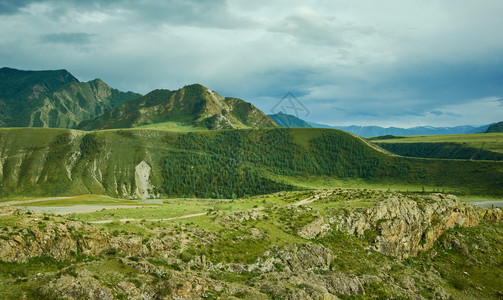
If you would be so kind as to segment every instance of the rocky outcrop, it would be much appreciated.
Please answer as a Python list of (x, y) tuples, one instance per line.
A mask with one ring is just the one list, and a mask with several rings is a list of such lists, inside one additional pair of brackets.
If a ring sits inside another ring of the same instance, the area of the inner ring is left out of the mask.
[(258, 220), (264, 218), (265, 214), (265, 213), (258, 210), (249, 210), (247, 211), (240, 211), (234, 212), (229, 214), (224, 217), (220, 218), (221, 223), (222, 222), (236, 222), (240, 223), (252, 220)]
[(402, 259), (417, 255), (419, 251), (430, 249), (441, 235), (448, 230), (455, 227), (472, 227), (478, 225), (482, 219), (501, 220), (503, 214), (500, 209), (489, 210), (460, 202), (454, 195), (433, 194), (427, 197), (414, 199), (406, 198), (391, 198), (378, 202), (373, 206), (361, 212), (351, 211), (336, 220), (338, 229), (368, 240), (375, 250), (386, 255), (397, 257)]
[(62, 260), (79, 252), (86, 255), (97, 255), (108, 250), (110, 246), (107, 242), (107, 236), (101, 233), (96, 227), (78, 222), (67, 222), (63, 224), (48, 221), (43, 223), (39, 226), (35, 225), (31, 230), (25, 230), (15, 235), (11, 235), (7, 240), (0, 240), (0, 261), (13, 262), (25, 262), (34, 257), (51, 257), (58, 260)]
[(141, 161), (135, 168), (135, 180), (136, 188), (135, 192), (136, 196), (142, 199), (146, 199), (149, 198), (149, 191), (151, 191), (153, 187), (150, 181), (151, 172), (152, 168), (147, 162)]
[[(35, 257), (49, 257), (59, 260), (65, 260), (76, 255), (95, 256), (105, 253), (117, 253), (129, 257), (134, 256), (141, 257), (145, 256), (167, 258), (174, 255), (171, 247), (176, 241), (173, 237), (167, 236), (160, 238), (153, 237), (147, 241), (138, 235), (114, 235), (102, 232), (97, 227), (82, 222), (67, 220), (63, 221), (57, 220), (41, 220), (43, 215), (33, 214), (28, 218), (24, 219), (26, 229), (6, 233), (0, 241), (0, 261), (21, 263), (26, 262)], [(25, 213), (11, 207), (5, 206), (0, 208), (0, 215), (12, 214), (19, 215)]]
[(66, 274), (57, 279), (51, 281), (48, 285), (41, 287), (41, 293), (51, 298), (64, 299), (78, 299), (101, 300), (110, 300), (114, 299), (113, 295), (110, 289), (101, 285), (97, 279), (93, 277), (91, 273), (85, 269), (77, 271), (75, 274)]
[(199, 126), (204, 127), (211, 130), (230, 129), (233, 129), (234, 127), (230, 121), (224, 116), (221, 114), (216, 114), (214, 115), (206, 118), (196, 123)]
[(316, 237), (317, 236), (322, 236), (327, 232), (330, 230), (330, 224), (326, 223), (324, 219), (320, 218), (305, 226), (298, 231), (298, 235), (306, 239), (312, 239)]

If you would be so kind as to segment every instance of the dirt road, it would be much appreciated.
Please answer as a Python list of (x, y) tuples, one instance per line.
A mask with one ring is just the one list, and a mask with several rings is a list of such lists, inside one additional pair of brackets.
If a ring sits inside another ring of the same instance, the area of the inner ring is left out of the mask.
[[(331, 192), (324, 191), (320, 193), (292, 204), (287, 205), (290, 206), (299, 206), (314, 202), (322, 197), (328, 196)], [(167, 221), (183, 219), (201, 216), (208, 214), (204, 212), (202, 213), (198, 213), (185, 215), (176, 217), (157, 219), (148, 219), (148, 221), (156, 222), (159, 221)], [(99, 221), (91, 221), (88, 223), (97, 224), (104, 224), (111, 223), (115, 220), (101, 220)], [(125, 222), (129, 221), (131, 222), (140, 221), (144, 219), (125, 218), (123, 219), (119, 219), (120, 222)], [(265, 209), (262, 207), (257, 208), (249, 209), (254, 211)]]

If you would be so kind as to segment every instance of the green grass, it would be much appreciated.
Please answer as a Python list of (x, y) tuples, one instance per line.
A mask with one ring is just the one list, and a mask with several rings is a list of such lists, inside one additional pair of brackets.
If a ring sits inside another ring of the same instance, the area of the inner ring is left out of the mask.
[(177, 217), (192, 214), (204, 212), (210, 207), (209, 205), (193, 203), (184, 203), (186, 204), (170, 205), (163, 205), (155, 207), (131, 208), (125, 209), (114, 209), (97, 211), (97, 212), (77, 214), (76, 218), (83, 221), (87, 221), (108, 220), (129, 218), (142, 220), (143, 219), (160, 219)]
[[(36, 200), (37, 202), (16, 203), (16, 206), (25, 206), (48, 207), (64, 207), (80, 205), (88, 205), (111, 206), (151, 206), (156, 204), (143, 203), (137, 200), (130, 200), (117, 198), (113, 198), (108, 196), (98, 195), (80, 195), (78, 196), (73, 196), (67, 199), (45, 200), (39, 201), (44, 198), (38, 199), (30, 199), (26, 198), (16, 199), (13, 201), (23, 201)], [(11, 201), (13, 199), (8, 199)]]
[(482, 149), (495, 152), (503, 153), (503, 133), (486, 133), (482, 134), (469, 134), (447, 135), (436, 135), (414, 136), (407, 136), (399, 139), (377, 140), (372, 141), (377, 144), (382, 143), (442, 143), (449, 142), (461, 144), (473, 148)]
[(470, 228), (456, 228), (451, 230), (443, 236), (443, 241), (448, 236), (452, 236), (459, 240), (461, 243), (454, 247), (447, 242), (438, 243), (433, 250), (438, 254), (431, 259), (431, 263), (427, 258), (431, 251), (421, 254), (416, 260), (424, 264), (425, 261), (439, 271), (442, 277), (446, 282), (450, 292), (454, 298), (463, 299), (478, 299), (499, 298), (503, 297), (503, 278), (501, 275), (503, 264), (501, 237), (503, 233), (503, 223), (498, 224), (482, 222), (479, 226)]
[(206, 128), (189, 125), (183, 123), (173, 122), (164, 122), (162, 123), (158, 123), (147, 125), (140, 126), (129, 129), (130, 130), (146, 129), (153, 130), (160, 130), (167, 131), (182, 132), (203, 131), (207, 131), (208, 129)]
[(63, 262), (50, 258), (37, 258), (39, 257), (31, 259), (28, 263), (16, 263), (0, 262), (0, 285), (2, 288), (0, 292), (0, 298), (5, 299), (21, 299), (21, 294), (26, 293), (29, 299), (46, 299), (37, 293), (37, 289), (41, 286), (47, 283), (47, 279), (43, 277), (36, 278), (36, 274), (48, 274), (56, 272), (70, 264), (69, 262)]

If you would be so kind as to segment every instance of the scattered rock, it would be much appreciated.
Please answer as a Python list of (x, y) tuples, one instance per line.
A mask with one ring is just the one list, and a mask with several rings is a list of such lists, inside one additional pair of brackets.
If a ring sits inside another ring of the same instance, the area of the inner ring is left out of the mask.
[(64, 275), (61, 277), (50, 282), (45, 286), (41, 287), (41, 292), (48, 297), (66, 299), (79, 299), (102, 300), (111, 300), (114, 298), (110, 289), (103, 287), (97, 279), (95, 279), (89, 271), (84, 269), (76, 272), (76, 277), (69, 275)]

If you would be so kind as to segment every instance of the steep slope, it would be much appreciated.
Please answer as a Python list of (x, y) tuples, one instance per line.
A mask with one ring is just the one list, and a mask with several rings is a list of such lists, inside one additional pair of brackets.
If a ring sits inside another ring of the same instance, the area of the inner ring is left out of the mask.
[(503, 121), (501, 122), (499, 122), (490, 126), (489, 127), (485, 133), (502, 132), (503, 132)]
[(91, 133), (58, 129), (0, 129), (0, 197), (10, 195), (33, 195), (105, 194), (122, 197), (177, 196), (218, 197), (231, 198), (294, 189), (310, 180), (339, 179), (385, 185), (414, 186), (416, 191), (423, 187), (454, 191), (467, 194), (502, 195), (503, 162), (414, 159), (387, 155), (370, 147), (361, 140), (341, 131), (326, 129), (301, 128), (295, 129), (278, 128), (254, 130), (237, 130), (207, 131), (183, 133), (155, 130), (132, 130), (100, 131)]
[(128, 100), (140, 97), (142, 95), (130, 92), (124, 93), (107, 85), (102, 81), (98, 79), (84, 83), (79, 82), (75, 77), (65, 70), (53, 71), (22, 71), (14, 69), (2, 68), (0, 72), (0, 126), (9, 127), (40, 127), (73, 128), (85, 119), (92, 119), (117, 106)]
[(141, 98), (132, 100), (117, 108), (91, 121), (86, 121), (80, 124), (79, 128), (86, 130), (136, 127), (167, 122), (172, 122), (197, 127), (212, 129), (276, 127), (276, 123), (251, 104), (236, 98), (224, 98), (215, 92), (200, 85), (194, 84), (175, 91), (165, 90), (155, 90)]
[(78, 80), (66, 70), (44, 71), (23, 71), (5, 67), (0, 69), (0, 126), (11, 126), (18, 120), (18, 116), (26, 109), (34, 105), (38, 98), (45, 93), (54, 91), (63, 86), (70, 83), (78, 83)]
[(280, 112), (276, 114), (269, 115), (275, 122), (278, 126), (285, 127), (297, 127), (306, 128), (313, 127), (310, 125), (305, 121), (294, 116), (286, 114)]
[(93, 119), (129, 100), (141, 97), (141, 95), (133, 92), (122, 92), (109, 86), (99, 79), (96, 79), (91, 81), (83, 83), (71, 83), (62, 87), (56, 91), (42, 95), (33, 105), (25, 110), (14, 124), (16, 127), (40, 127), (63, 128), (76, 128), (79, 123), (85, 120)]

